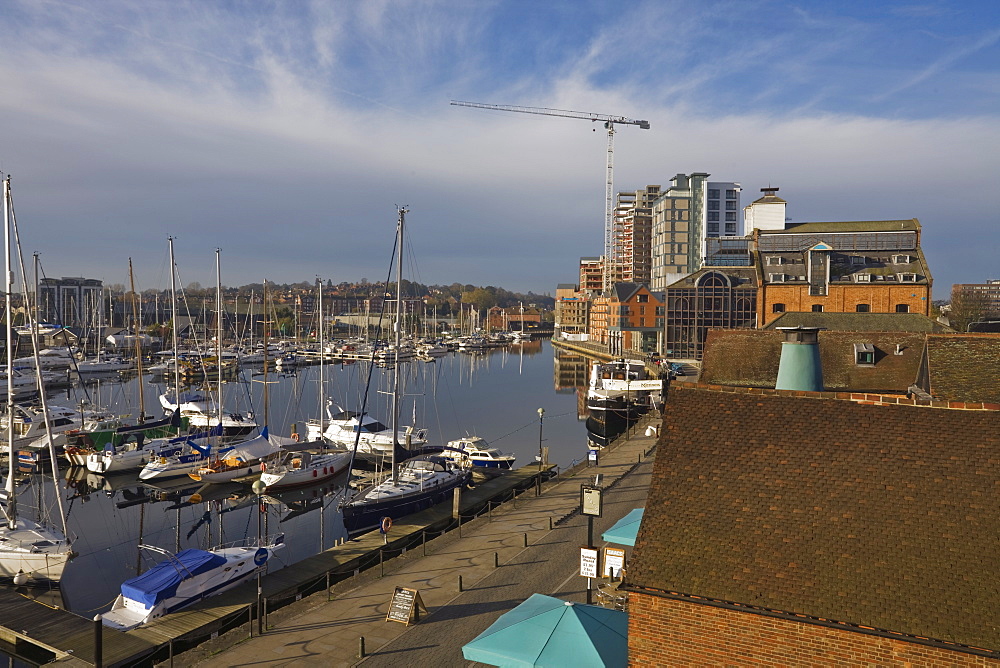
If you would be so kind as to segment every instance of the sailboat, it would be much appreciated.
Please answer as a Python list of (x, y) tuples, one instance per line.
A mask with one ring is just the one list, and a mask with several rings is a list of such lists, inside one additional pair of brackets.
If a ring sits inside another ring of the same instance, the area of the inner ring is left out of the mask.
[[(6, 431), (9, 459), (8, 477), (0, 499), (0, 578), (12, 578), (15, 584), (24, 584), (30, 580), (60, 581), (66, 565), (73, 555), (67, 533), (60, 495), (56, 494), (56, 500), (63, 526), (61, 530), (46, 523), (29, 520), (18, 514), (18, 497), (15, 481), (14, 422), (14, 402), (8, 402)], [(12, 223), (16, 231), (10, 188), (10, 176), (3, 180), (3, 195), (5, 246), (5, 295), (12, 295), (12, 256), (11, 239)], [(13, 383), (11, 374), (13, 344), (12, 328), (8, 326), (6, 332), (8, 383)], [(50, 450), (54, 482), (59, 480), (57, 459)], [(40, 386), (39, 391), (45, 424), (49, 425), (49, 418), (45, 411), (45, 395)], [(33, 350), (38, 351), (37, 327), (32, 327)], [(7, 322), (13, 317), (8, 299)], [(48, 438), (51, 451), (53, 438), (49, 427)], [(12, 389), (8, 384), (8, 397)], [(37, 351), (35, 361), (38, 367)]]
[[(471, 475), (455, 462), (438, 455), (426, 455), (406, 459), (400, 467), (396, 461), (408, 452), (395, 441), (392, 450), (392, 472), (389, 478), (361, 493), (343, 507), (344, 522), (348, 532), (355, 534), (371, 530), (378, 527), (384, 517), (397, 519), (435, 505), (449, 498), (454, 489), (468, 483)], [(394, 333), (397, 350), (401, 339), (403, 235), (407, 208), (398, 208), (396, 247), (396, 307)], [(401, 384), (399, 364), (395, 364), (393, 371), (392, 433), (395, 440), (399, 432)]]

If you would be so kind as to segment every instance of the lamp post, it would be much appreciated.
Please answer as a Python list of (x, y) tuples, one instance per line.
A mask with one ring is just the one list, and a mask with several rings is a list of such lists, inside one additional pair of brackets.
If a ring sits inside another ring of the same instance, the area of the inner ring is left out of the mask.
[[(261, 547), (261, 517), (263, 509), (262, 500), (262, 495), (267, 486), (259, 479), (252, 484), (252, 490), (257, 496), (258, 505), (257, 522), (257, 539), (258, 547)], [(262, 578), (261, 567), (258, 567), (257, 578), (257, 631), (259, 636), (263, 634)]]
[(540, 496), (541, 492), (541, 484), (543, 461), (543, 449), (542, 445), (543, 439), (543, 421), (545, 412), (544, 408), (538, 408), (537, 410), (539, 418), (539, 435), (538, 474), (536, 482), (536, 496)]

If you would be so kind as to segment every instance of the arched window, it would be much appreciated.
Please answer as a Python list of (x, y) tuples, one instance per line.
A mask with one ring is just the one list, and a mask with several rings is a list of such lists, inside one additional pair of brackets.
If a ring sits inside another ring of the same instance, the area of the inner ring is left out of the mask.
[(864, 313), (870, 312), (870, 304), (860, 303), (856, 305), (856, 312)]
[(727, 275), (716, 272), (708, 272), (699, 278), (697, 282), (697, 287), (730, 287), (731, 283)]
[(900, 313), (909, 313), (909, 308), (908, 304), (896, 304), (895, 308), (895, 312)]
[(784, 303), (774, 303), (772, 306), (772, 313), (781, 313), (785, 312), (785, 308), (786, 308)]

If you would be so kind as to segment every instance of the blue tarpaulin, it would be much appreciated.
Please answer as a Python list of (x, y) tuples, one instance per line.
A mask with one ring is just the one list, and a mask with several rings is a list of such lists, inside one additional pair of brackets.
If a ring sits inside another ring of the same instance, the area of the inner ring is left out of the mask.
[(171, 558), (159, 563), (148, 571), (123, 583), (121, 587), (122, 596), (138, 601), (148, 608), (163, 600), (172, 597), (181, 581), (193, 575), (203, 573), (225, 563), (226, 559), (219, 555), (199, 549), (186, 549)]

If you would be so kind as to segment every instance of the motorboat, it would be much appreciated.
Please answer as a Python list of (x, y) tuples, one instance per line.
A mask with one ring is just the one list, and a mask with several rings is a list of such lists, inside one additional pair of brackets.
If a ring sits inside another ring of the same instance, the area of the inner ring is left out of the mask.
[(269, 489), (278, 490), (314, 484), (334, 477), (347, 470), (351, 459), (351, 451), (329, 451), (317, 453), (311, 453), (307, 451), (287, 453), (282, 460), (262, 463), (260, 481)]
[(327, 415), (325, 430), (318, 420), (307, 420), (307, 439), (312, 440), (325, 440), (331, 443), (353, 448), (357, 439), (359, 453), (391, 455), (394, 442), (406, 443), (408, 438), (411, 446), (421, 446), (426, 444), (426, 430), (408, 426), (395, 432), (390, 428), (366, 414), (344, 410), (331, 401), (326, 405)]
[(469, 436), (449, 441), (442, 455), (466, 467), (490, 468), (508, 470), (512, 468), (515, 460), (515, 455), (502, 453), (499, 449), (490, 446), (483, 438), (476, 436)]
[(240, 413), (219, 411), (216, 403), (211, 396), (202, 392), (181, 392), (178, 401), (174, 393), (169, 391), (159, 395), (159, 401), (165, 412), (169, 414), (179, 410), (182, 417), (188, 419), (191, 427), (198, 429), (208, 429), (221, 423), (224, 436), (245, 436), (256, 430), (259, 426), (253, 418), (252, 414), (244, 415)]
[(141, 575), (124, 582), (111, 610), (102, 616), (103, 624), (114, 629), (126, 631), (148, 623), (153, 620), (191, 605), (206, 598), (231, 589), (263, 570), (276, 551), (284, 546), (284, 536), (280, 535), (269, 544), (230, 545), (209, 550), (187, 549), (175, 554), (146, 544), (139, 547), (163, 554), (167, 558)]

